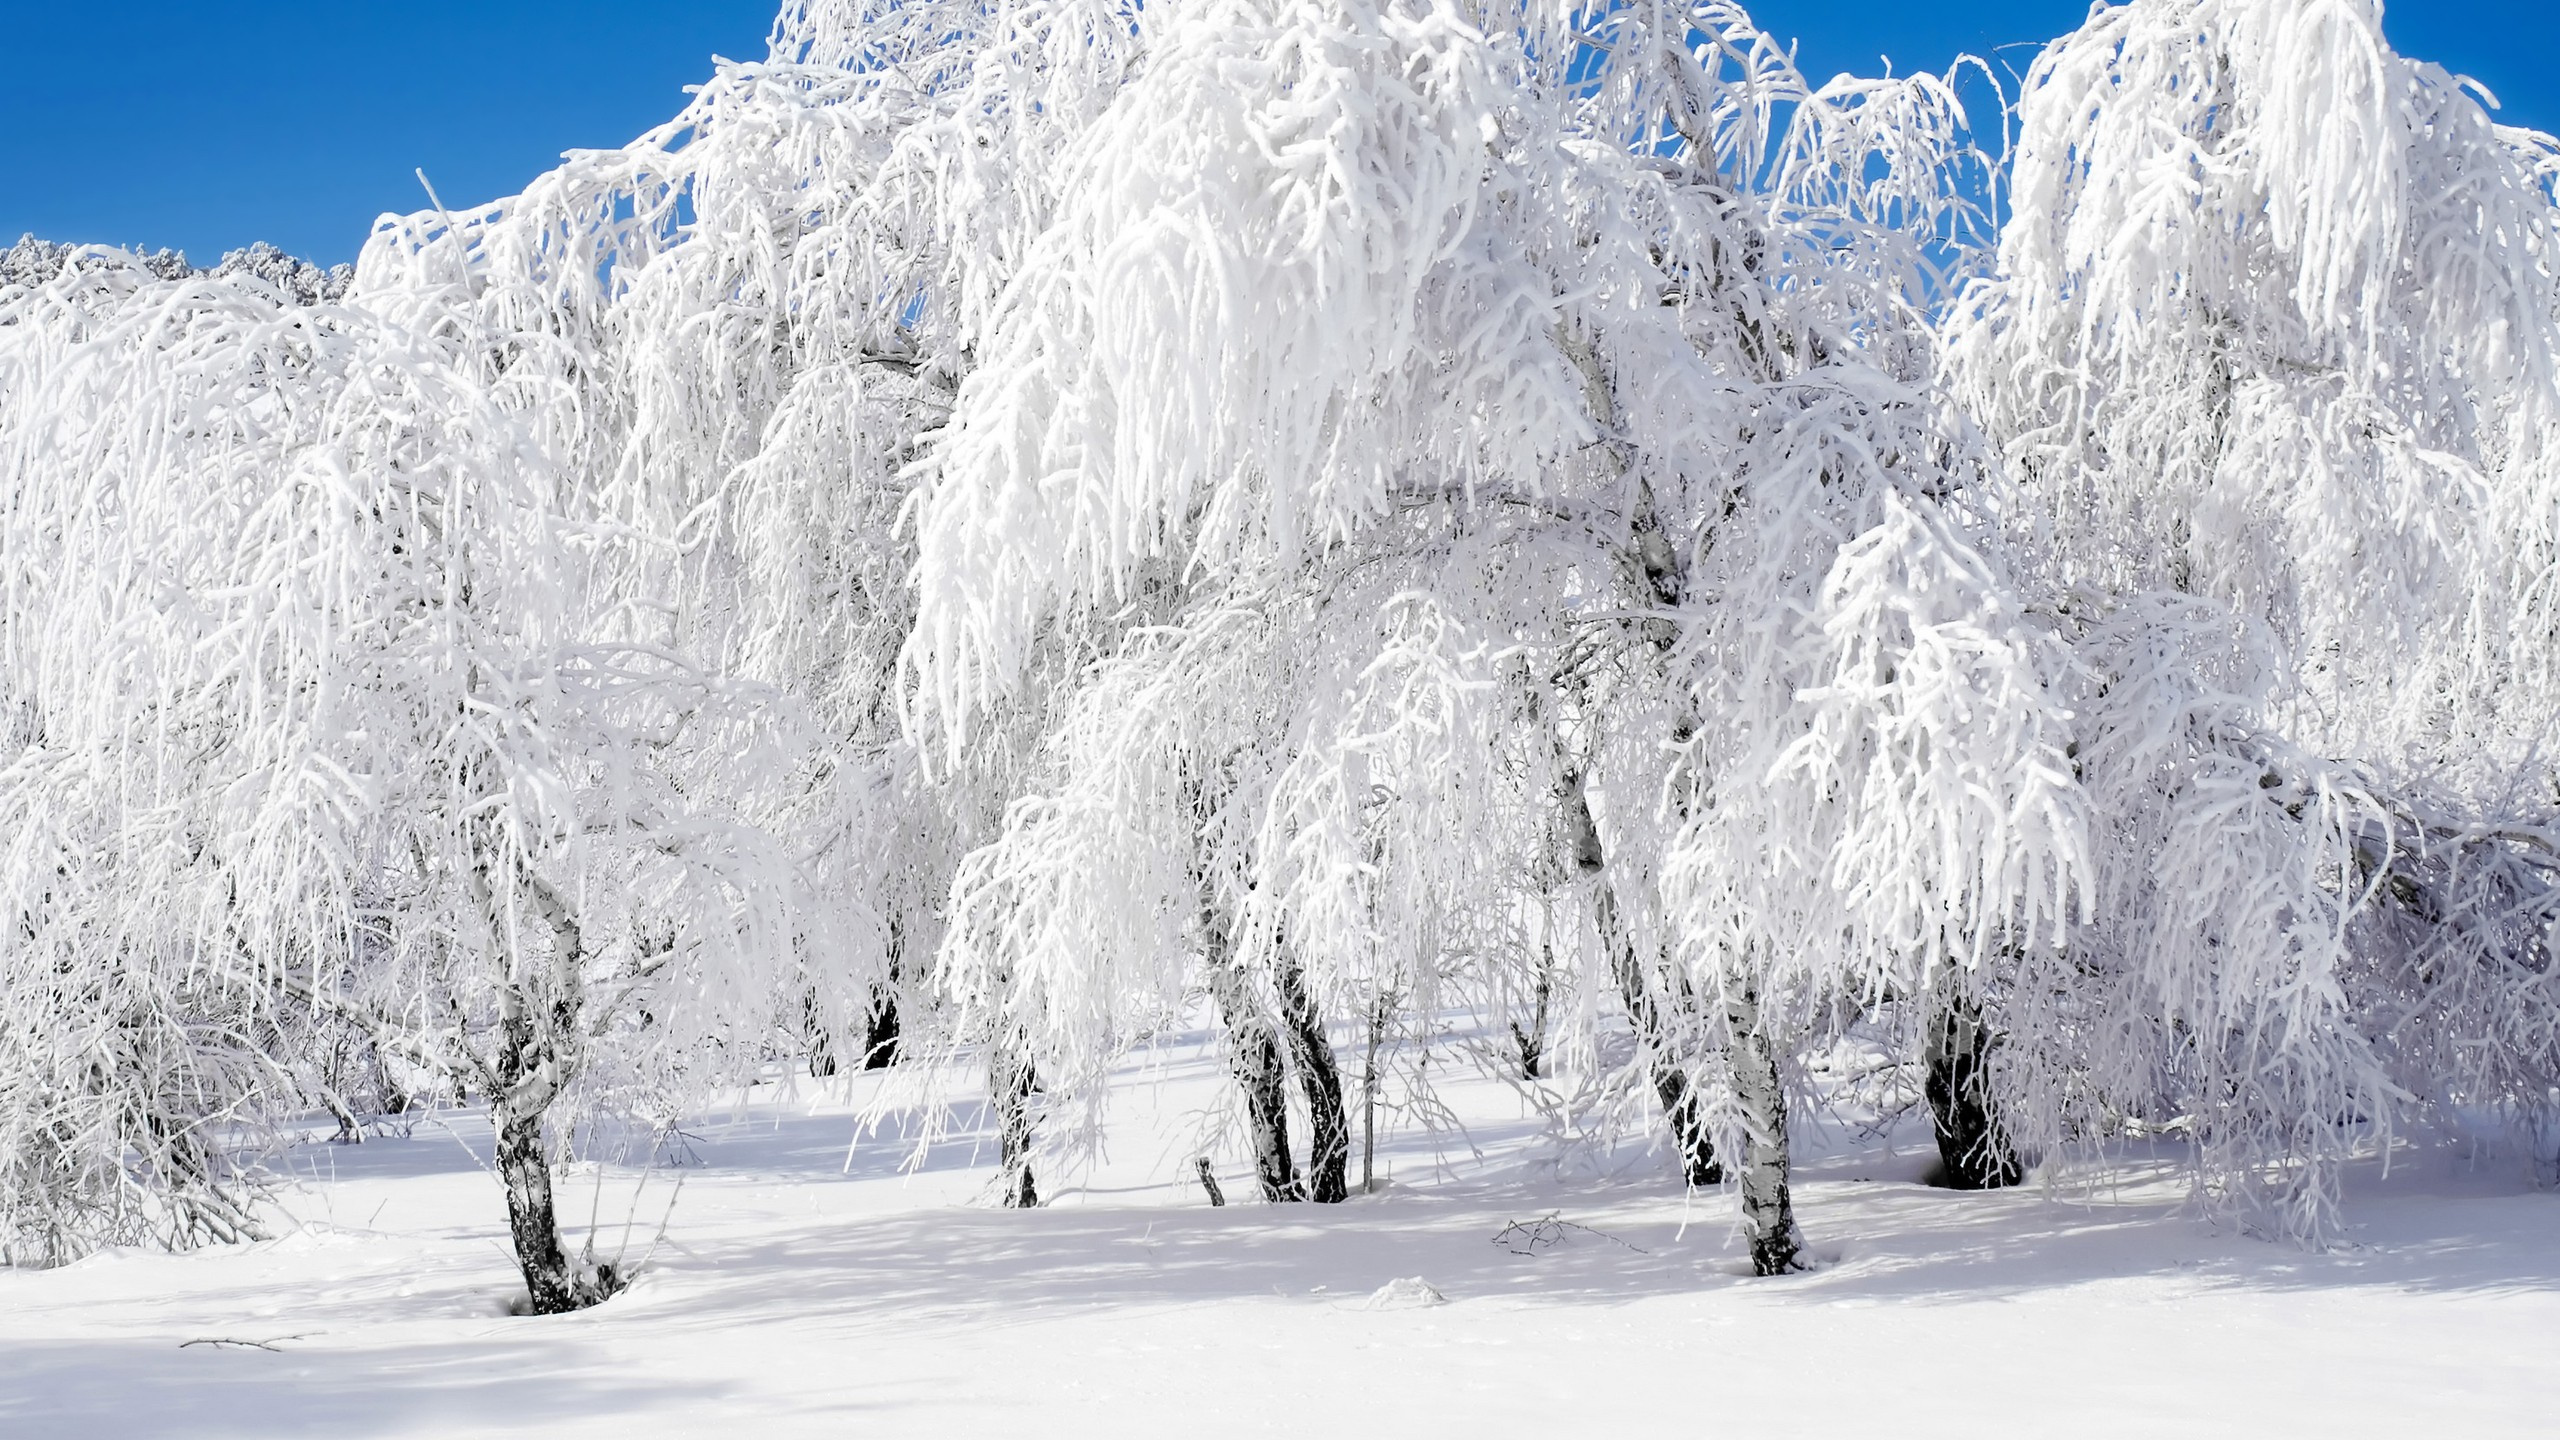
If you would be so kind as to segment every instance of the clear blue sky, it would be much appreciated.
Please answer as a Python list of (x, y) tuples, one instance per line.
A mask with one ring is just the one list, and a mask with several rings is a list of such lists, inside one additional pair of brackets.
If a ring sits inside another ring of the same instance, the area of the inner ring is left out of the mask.
[[(26, 230), (51, 238), (185, 249), (199, 264), (260, 238), (325, 262), (352, 259), (376, 213), (423, 205), (412, 170), (422, 166), (451, 203), (511, 194), (567, 148), (618, 144), (674, 112), (717, 54), (757, 58), (775, 0), (450, 0), (415, 5), (369, 0), (83, 4), (65, 0), (0, 0), (0, 245)], [(1749, 8), (1771, 31), (1801, 37), (1803, 65), (1818, 79), (1843, 69), (1943, 67), (1962, 49), (2025, 66), (2035, 45), (2076, 25), (2087, 12), (2080, 0), (1762, 0)], [(2386, 21), (2396, 45), (2488, 83), (2512, 120), (2560, 131), (2560, 0), (2399, 0)]]

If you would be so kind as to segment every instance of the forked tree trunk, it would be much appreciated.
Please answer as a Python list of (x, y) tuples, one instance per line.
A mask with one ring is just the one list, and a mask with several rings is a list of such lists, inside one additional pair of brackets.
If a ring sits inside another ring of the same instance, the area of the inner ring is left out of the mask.
[(1348, 1126), (1339, 1068), (1330, 1042), (1298, 964), (1284, 957), (1277, 974), (1289, 1047), (1309, 1113), (1310, 1151), (1306, 1182), (1306, 1197), (1319, 1204), (1338, 1204), (1347, 1199)]
[(1031, 1102), (1038, 1089), (1036, 1070), (1030, 1061), (999, 1050), (996, 1056), (991, 1079), (1000, 1137), (1001, 1205), (1006, 1208), (1035, 1208), (1039, 1203), (1031, 1157), (1035, 1137)]
[(1228, 1064), (1244, 1101), (1257, 1180), (1265, 1202), (1279, 1203), (1305, 1199), (1288, 1139), (1286, 1071), (1278, 1028), (1253, 995), (1233, 957), (1233, 934), (1227, 918), (1210, 898), (1205, 878), (1198, 920), (1204, 967), (1228, 1038)]
[(1925, 1089), (1947, 1187), (1959, 1190), (1982, 1190), (2017, 1185), (2023, 1177), (2023, 1168), (1992, 1106), (1987, 1073), (1992, 1036), (1981, 1015), (1979, 1002), (1950, 990), (1932, 1001), (1924, 1035)]
[(1765, 1032), (1756, 994), (1746, 987), (1731, 991), (1726, 1006), (1734, 1089), (1747, 1133), (1741, 1184), (1743, 1219), (1755, 1275), (1767, 1276), (1782, 1274), (1801, 1268), (1802, 1237), (1791, 1211), (1786, 1099), (1771, 1040)]
[(1721, 1184), (1725, 1176), (1687, 1072), (1673, 1052), (1673, 1032), (1637, 958), (1635, 944), (1606, 872), (1605, 854), (1588, 803), (1582, 775), (1569, 774), (1560, 797), (1564, 839), (1574, 871), (1592, 885), (1595, 924), (1648, 1067), (1686, 1183), (1694, 1188)]
[(1277, 1028), (1244, 991), (1241, 979), (1229, 972), (1220, 986), (1219, 1002), (1228, 1033), (1230, 1069), (1243, 1094), (1257, 1179), (1265, 1202), (1277, 1203), (1304, 1199), (1291, 1151), (1288, 1132), (1286, 1073)]

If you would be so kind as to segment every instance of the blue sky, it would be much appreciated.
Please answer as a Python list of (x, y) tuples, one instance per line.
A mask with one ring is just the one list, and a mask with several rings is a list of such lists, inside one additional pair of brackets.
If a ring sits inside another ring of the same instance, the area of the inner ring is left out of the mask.
[[(352, 259), (376, 213), (423, 206), (413, 169), (422, 166), (452, 204), (514, 192), (567, 148), (618, 144), (678, 109), (683, 86), (707, 75), (711, 54), (758, 57), (775, 0), (435, 0), (436, 4), (287, 0), (250, 4), (132, 0), (108, 8), (53, 0), (0, 0), (0, 31), (10, 62), (0, 80), (0, 245), (24, 230), (59, 239), (179, 248), (201, 263), (259, 238), (326, 262)], [(1771, 31), (1800, 37), (1802, 63), (1818, 79), (1840, 70), (1942, 68), (1963, 49), (2024, 67), (2035, 45), (2078, 24), (2085, 0), (1759, 0), (1749, 8)], [(2400, 0), (2386, 20), (2396, 45), (2488, 83), (2512, 120), (2560, 131), (2560, 0)]]

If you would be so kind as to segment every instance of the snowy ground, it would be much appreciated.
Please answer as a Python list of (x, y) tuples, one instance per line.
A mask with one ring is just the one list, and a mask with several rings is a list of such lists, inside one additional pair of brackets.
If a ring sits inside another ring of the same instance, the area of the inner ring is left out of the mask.
[[(584, 1166), (563, 1185), (564, 1211), (601, 1210), (607, 1252), (631, 1229), (637, 1255), (676, 1194), (665, 1240), (633, 1290), (584, 1315), (514, 1319), (500, 1196), (472, 1158), (487, 1142), (467, 1116), (360, 1147), (306, 1145), (294, 1157), (307, 1182), (285, 1197), (299, 1227), (274, 1242), (186, 1256), (112, 1252), (54, 1272), (0, 1272), (0, 1436), (581, 1436), (1203, 1436), (1244, 1433), (1548, 1436), (1628, 1434), (2553, 1435), (2554, 1335), (2560, 1335), (2560, 1197), (2531, 1190), (2514, 1168), (2424, 1150), (2357, 1177), (2355, 1246), (2318, 1256), (2233, 1235), (2179, 1214), (2174, 1184), (2126, 1184), (2099, 1198), (1955, 1194), (1926, 1188), (1919, 1156), (1850, 1147), (1802, 1166), (1798, 1202), (1821, 1269), (1777, 1281), (1746, 1277), (1719, 1197), (1690, 1208), (1655, 1166), (1618, 1180), (1563, 1181), (1535, 1163), (1535, 1128), (1495, 1086), (1458, 1093), (1483, 1159), (1449, 1155), (1412, 1133), (1381, 1149), (1396, 1183), (1340, 1208), (1258, 1206), (1232, 1167), (1222, 1210), (1174, 1172), (1216, 1076), (1192, 1054), (1115, 1105), (1115, 1156), (1035, 1213), (983, 1208), (989, 1173), (961, 1142), (909, 1177), (886, 1142), (847, 1151), (849, 1092), (762, 1090), (738, 1112), (706, 1119), (680, 1195), (667, 1172)], [(1526, 1255), (1494, 1242), (1507, 1225), (1553, 1213), (1587, 1228)], [(1377, 1302), (1376, 1293), (1402, 1277), (1421, 1277), (1446, 1304)]]

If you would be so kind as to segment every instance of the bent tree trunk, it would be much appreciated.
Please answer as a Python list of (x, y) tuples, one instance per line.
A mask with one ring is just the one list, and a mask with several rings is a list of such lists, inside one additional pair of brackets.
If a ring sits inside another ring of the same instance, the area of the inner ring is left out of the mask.
[[(1670, 1135), (1680, 1159), (1685, 1183), (1694, 1188), (1721, 1185), (1726, 1177), (1705, 1120), (1703, 1105), (1685, 1070), (1680, 1067), (1657, 1038), (1649, 1047), (1652, 1082)], [(1640, 1031), (1660, 1037), (1665, 1027), (1629, 949), (1617, 969), (1622, 993)]]
[[(1595, 920), (1639, 1039), (1648, 1053), (1653, 1083), (1689, 1186), (1721, 1185), (1723, 1177), (1688, 1070), (1669, 1047), (1674, 1035), (1661, 1010), (1666, 1004), (1683, 1012), (1671, 1018), (1694, 1021), (1700, 1007), (1685, 983), (1658, 1000), (1638, 959), (1633, 939), (1605, 871), (1605, 858), (1588, 804), (1583, 774), (1577, 766), (1566, 774), (1562, 788), (1564, 829), (1576, 872), (1595, 881)], [(1662, 521), (1650, 483), (1637, 474), (1625, 545), (1618, 553), (1625, 580), (1649, 615), (1634, 625), (1640, 642), (1664, 657), (1676, 650), (1680, 627), (1671, 617), (1686, 601), (1687, 586), (1681, 554)], [(1593, 336), (1559, 324), (1554, 335), (1559, 348), (1579, 371), (1591, 416), (1604, 438), (1619, 432), (1619, 413), (1613, 385)], [(1630, 456), (1622, 441), (1604, 442), (1601, 454), (1621, 481), (1630, 476)], [(1674, 727), (1673, 740), (1685, 740), (1695, 727), (1694, 714)]]
[(2023, 1177), (2022, 1166), (1992, 1106), (1987, 1073), (1992, 1036), (1982, 1017), (1979, 1002), (1950, 989), (1933, 1000), (1924, 1033), (1925, 1089), (1947, 1187), (1959, 1190), (1980, 1190), (2017, 1185)]
[(497, 1141), (495, 1168), (505, 1190), (512, 1243), (526, 1284), (531, 1315), (564, 1314), (598, 1304), (621, 1287), (611, 1266), (573, 1262), (561, 1243), (543, 1123), (548, 1107), (557, 1096), (568, 1065), (536, 1027), (521, 1020), (527, 1009), (519, 988), (510, 985), (493, 1090), (492, 1119)]
[(498, 1127), (496, 1169), (506, 1191), (512, 1242), (527, 1286), (530, 1313), (537, 1315), (567, 1313), (597, 1304), (619, 1288), (610, 1265), (590, 1268), (573, 1264), (560, 1243), (551, 1175), (540, 1113), (504, 1116)]
[[(584, 952), (581, 927), (564, 899), (537, 875), (524, 874), (518, 886), (551, 937), (547, 957), (517, 956), (516, 975), (501, 987), (497, 1053), (485, 1076), (497, 1138), (496, 1169), (506, 1191), (512, 1242), (527, 1286), (529, 1313), (543, 1316), (587, 1308), (613, 1295), (623, 1283), (610, 1267), (571, 1259), (561, 1244), (543, 1125), (545, 1114), (580, 1067), (578, 1046)], [(474, 889), (496, 937), (510, 934), (484, 864), (473, 871)]]
[(1765, 1031), (1756, 994), (1745, 986), (1730, 991), (1726, 1007), (1735, 1094), (1743, 1115), (1747, 1141), (1741, 1183), (1744, 1226), (1756, 1276), (1778, 1275), (1801, 1268), (1802, 1238), (1791, 1211), (1786, 1101), (1772, 1043)]
[(1702, 1103), (1692, 1087), (1687, 1070), (1672, 1051), (1673, 1036), (1637, 956), (1635, 944), (1607, 875), (1605, 855), (1587, 799), (1583, 776), (1577, 771), (1568, 775), (1560, 796), (1564, 837), (1575, 873), (1592, 885), (1595, 924), (1647, 1065), (1686, 1183), (1694, 1188), (1722, 1184), (1724, 1173), (1705, 1122)]
[(1031, 1061), (1000, 1049), (996, 1054), (991, 1078), (1000, 1138), (1000, 1204), (1005, 1208), (1036, 1208), (1039, 1203), (1031, 1161), (1034, 1138), (1032, 1099), (1040, 1084)]
[(1289, 1047), (1309, 1113), (1310, 1151), (1307, 1175), (1307, 1198), (1319, 1204), (1340, 1203), (1347, 1199), (1348, 1124), (1338, 1064), (1299, 965), (1285, 958), (1277, 974)]

